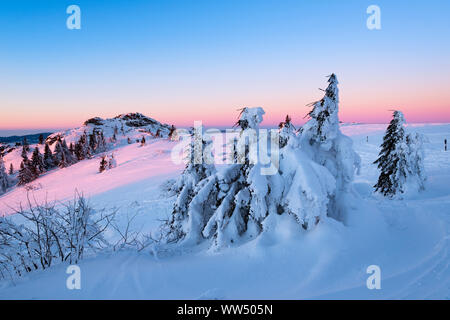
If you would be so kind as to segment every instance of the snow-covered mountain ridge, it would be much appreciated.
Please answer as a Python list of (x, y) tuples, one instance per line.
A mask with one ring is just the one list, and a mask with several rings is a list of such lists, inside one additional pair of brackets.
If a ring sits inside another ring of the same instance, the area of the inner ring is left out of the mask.
[(102, 131), (106, 139), (111, 139), (115, 135), (118, 137), (123, 136), (131, 138), (138, 138), (144, 136), (148, 136), (166, 138), (168, 137), (171, 129), (171, 126), (167, 124), (163, 124), (156, 120), (139, 113), (128, 113), (119, 115), (113, 118), (105, 119), (98, 117), (96, 117), (86, 120), (82, 126), (78, 128), (72, 129), (62, 132), (56, 132), (49, 136), (46, 141), (51, 145), (60, 137), (66, 140), (67, 144), (74, 143), (85, 133), (89, 135), (94, 131)]

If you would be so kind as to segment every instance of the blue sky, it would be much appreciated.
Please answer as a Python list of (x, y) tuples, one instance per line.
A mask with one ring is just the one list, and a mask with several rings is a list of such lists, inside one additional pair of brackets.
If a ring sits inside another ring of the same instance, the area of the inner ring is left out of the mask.
[[(380, 122), (388, 120), (392, 106), (399, 106), (411, 122), (450, 120), (448, 78), (450, 67), (450, 23), (448, 17), (450, 1), (324, 1), (211, 0), (207, 1), (60, 1), (2, 1), (0, 5), (0, 65), (2, 72), (0, 79), (0, 105), (5, 116), (0, 119), (0, 130), (23, 128), (54, 128), (76, 126), (92, 115), (106, 117), (126, 112), (138, 111), (166, 122), (187, 125), (201, 119), (209, 125), (223, 125), (234, 120), (237, 108), (245, 105), (265, 107), (268, 121), (276, 123), (288, 112), (299, 122), (307, 111), (306, 104), (320, 98), (321, 92), (317, 89), (326, 85), (326, 75), (337, 72), (341, 85), (341, 118), (346, 121)], [(366, 8), (373, 3), (381, 7), (382, 29), (370, 31), (366, 27)], [(66, 25), (66, 7), (74, 3), (81, 8), (81, 30), (67, 30)]]

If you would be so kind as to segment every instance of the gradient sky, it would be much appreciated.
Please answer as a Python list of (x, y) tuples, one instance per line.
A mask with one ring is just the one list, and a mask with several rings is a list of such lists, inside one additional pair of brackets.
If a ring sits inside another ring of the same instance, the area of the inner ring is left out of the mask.
[[(194, 120), (202, 120), (207, 126), (226, 126), (236, 121), (237, 109), (243, 106), (262, 106), (266, 111), (266, 125), (278, 123), (288, 112), (298, 124), (309, 109), (306, 104), (320, 99), (323, 94), (318, 88), (326, 88), (326, 75), (335, 72), (340, 82), (341, 102), (340, 117), (342, 121), (371, 122), (388, 122), (393, 108), (402, 109), (409, 122), (450, 122), (450, 0), (407, 1), (351, 0), (288, 1), (282, 0), (153, 0), (142, 1), (62, 0), (45, 1), (0, 0), (0, 130), (30, 128), (47, 129), (79, 126), (86, 119), (94, 116), (109, 117), (122, 113), (140, 112), (166, 123), (174, 123), (179, 126), (192, 125)], [(381, 7), (382, 30), (369, 31), (366, 27), (366, 9), (371, 3)], [(67, 30), (66, 25), (66, 7), (72, 4), (81, 6), (82, 30)]]

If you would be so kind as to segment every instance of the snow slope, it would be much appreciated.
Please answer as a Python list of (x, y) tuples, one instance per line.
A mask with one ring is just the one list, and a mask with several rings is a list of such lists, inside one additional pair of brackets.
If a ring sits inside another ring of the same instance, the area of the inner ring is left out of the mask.
[[(0, 299), (191, 299), (381, 299), (450, 299), (449, 245), (450, 211), (450, 151), (443, 152), (443, 140), (450, 137), (450, 125), (410, 125), (409, 129), (423, 133), (427, 137), (425, 166), (429, 177), (426, 191), (418, 195), (412, 195), (404, 200), (387, 200), (371, 192), (377, 177), (377, 169), (372, 163), (376, 158), (386, 125), (358, 125), (341, 126), (343, 133), (352, 137), (355, 149), (362, 158), (361, 176), (356, 177), (354, 186), (360, 197), (359, 201), (351, 204), (353, 211), (346, 226), (329, 218), (321, 222), (314, 231), (304, 232), (287, 216), (283, 217), (274, 232), (238, 248), (227, 249), (219, 253), (200, 250), (169, 256), (144, 251), (140, 253), (128, 252), (104, 255), (82, 261), (79, 265), (82, 271), (82, 290), (66, 290), (66, 265), (58, 265), (48, 270), (33, 273), (13, 283), (0, 283)], [(160, 185), (167, 179), (177, 177), (183, 166), (174, 165), (170, 158), (170, 151), (175, 142), (155, 138), (142, 147), (137, 144), (118, 146), (115, 155), (118, 167), (98, 175), (98, 158), (80, 162), (68, 168), (48, 173), (33, 183), (39, 189), (31, 192), (37, 200), (48, 199), (67, 200), (72, 198), (76, 188), (90, 198), (95, 207), (117, 208), (122, 216), (137, 212), (136, 227), (147, 233), (158, 226), (159, 220), (168, 217), (173, 200), (160, 197)], [(26, 201), (27, 191), (23, 188), (17, 188), (0, 197), (0, 212), (9, 214), (18, 203)], [(375, 264), (381, 267), (381, 290), (370, 290), (366, 288), (367, 267)]]

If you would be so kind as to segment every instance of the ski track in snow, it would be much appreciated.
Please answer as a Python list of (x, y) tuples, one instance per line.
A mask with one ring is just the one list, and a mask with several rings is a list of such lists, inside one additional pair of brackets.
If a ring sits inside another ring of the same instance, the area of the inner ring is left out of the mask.
[[(400, 200), (387, 200), (372, 193), (372, 187), (376, 180), (378, 172), (373, 162), (376, 158), (386, 125), (348, 125), (342, 127), (343, 133), (352, 137), (355, 149), (362, 159), (361, 175), (356, 177), (354, 185), (361, 198), (346, 226), (332, 220), (323, 221), (313, 232), (305, 233), (281, 224), (273, 235), (218, 253), (199, 251), (171, 257), (155, 257), (147, 251), (137, 253), (128, 251), (85, 259), (79, 264), (82, 271), (82, 290), (66, 290), (66, 265), (57, 265), (48, 270), (38, 271), (16, 280), (14, 284), (4, 282), (0, 284), (0, 299), (249, 299), (450, 299), (449, 241), (450, 232), (450, 151), (443, 153), (443, 140), (450, 137), (450, 125), (408, 125), (409, 129), (424, 133), (429, 140), (425, 146), (426, 154), (425, 165), (429, 179), (424, 193)], [(122, 146), (114, 152), (118, 163), (118, 167), (98, 175), (99, 158), (80, 162), (68, 168), (48, 173), (33, 183), (41, 189), (32, 192), (32, 198), (41, 201), (45, 199), (62, 201), (71, 200), (76, 189), (84, 193), (95, 207), (119, 210), (119, 218), (125, 220), (127, 215), (136, 214), (136, 228), (146, 233), (154, 230), (170, 213), (173, 198), (165, 199), (160, 196), (160, 185), (168, 179), (176, 177), (182, 171), (183, 165), (173, 165), (169, 152), (175, 143), (157, 139), (150, 141), (143, 148), (135, 144)], [(22, 188), (16, 188), (0, 197), (0, 214), (11, 214), (20, 202), (26, 204), (27, 192)], [(382, 275), (381, 290), (369, 290), (366, 286), (367, 277), (366, 268), (372, 264), (380, 265)]]

